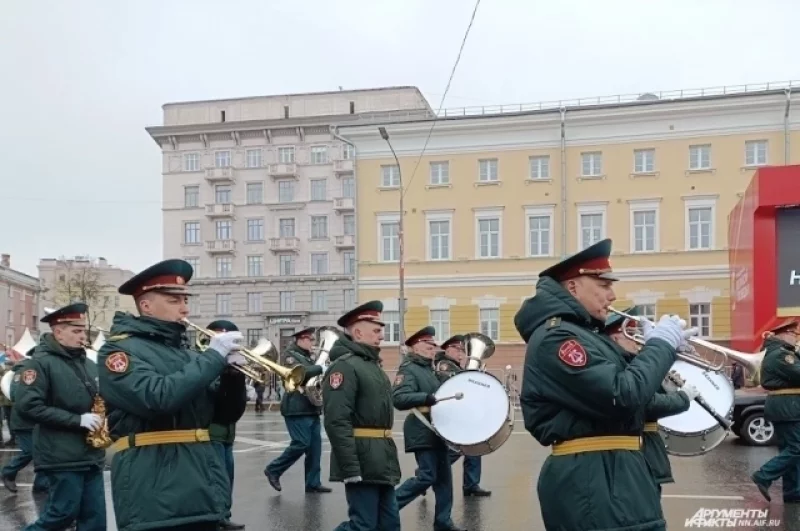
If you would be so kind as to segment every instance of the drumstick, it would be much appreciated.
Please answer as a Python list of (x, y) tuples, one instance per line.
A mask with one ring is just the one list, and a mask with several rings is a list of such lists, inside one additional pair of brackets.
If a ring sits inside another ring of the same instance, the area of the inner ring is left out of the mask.
[(441, 398), (437, 399), (437, 403), (442, 401), (454, 399), (459, 400), (463, 399), (464, 394), (462, 393), (464, 392), (457, 392), (457, 393), (451, 396)]
[[(709, 404), (705, 400), (702, 396), (699, 395), (693, 399), (696, 402), (717, 421), (720, 425), (726, 429), (726, 431), (731, 429), (731, 423), (724, 417), (720, 414)], [(677, 373), (673, 374), (669, 373), (666, 377), (679, 387), (684, 385), (684, 381)]]

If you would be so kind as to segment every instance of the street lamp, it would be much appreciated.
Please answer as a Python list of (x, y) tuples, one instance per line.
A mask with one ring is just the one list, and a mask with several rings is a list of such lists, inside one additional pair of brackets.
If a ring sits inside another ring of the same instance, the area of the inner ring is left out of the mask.
[(404, 204), (403, 200), (404, 192), (401, 169), (398, 158), (389, 139), (388, 133), (385, 127), (379, 127), (378, 129), (382, 138), (388, 145), (396, 162), (399, 180), (400, 195), (399, 202), (399, 220), (398, 235), (399, 257), (399, 341), (400, 345), (399, 349), (402, 354), (405, 339), (405, 330), (404, 326), (405, 306), (404, 264)]

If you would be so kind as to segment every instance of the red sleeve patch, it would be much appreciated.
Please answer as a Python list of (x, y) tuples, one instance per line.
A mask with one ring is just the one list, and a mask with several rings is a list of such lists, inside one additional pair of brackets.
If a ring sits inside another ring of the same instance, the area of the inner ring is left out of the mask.
[(110, 354), (107, 358), (105, 364), (109, 371), (115, 373), (122, 373), (126, 372), (129, 366), (129, 359), (127, 355), (123, 352), (116, 351)]
[(28, 369), (23, 372), (22, 376), (22, 380), (26, 385), (30, 385), (34, 383), (37, 377), (37, 372), (32, 369)]
[(398, 373), (394, 381), (394, 385), (396, 386), (401, 385), (404, 380), (404, 374), (400, 373)]
[(343, 382), (343, 374), (340, 372), (335, 372), (330, 375), (329, 380), (332, 389), (338, 389)]
[(576, 340), (570, 339), (561, 344), (558, 353), (559, 358), (567, 365), (573, 367), (582, 367), (586, 365), (588, 360), (588, 356), (583, 346)]

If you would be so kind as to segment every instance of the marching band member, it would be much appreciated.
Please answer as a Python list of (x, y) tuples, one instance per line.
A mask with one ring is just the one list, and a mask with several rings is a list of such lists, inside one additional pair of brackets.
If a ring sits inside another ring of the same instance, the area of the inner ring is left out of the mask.
[[(220, 405), (215, 405), (213, 418), (209, 430), (210, 439), (216, 448), (227, 472), (230, 484), (229, 498), (224, 519), (220, 524), (220, 530), (234, 530), (243, 529), (247, 526), (231, 521), (232, 497), (235, 473), (233, 450), (233, 445), (235, 440), (236, 424), (241, 418), (246, 410), (247, 402), (246, 378), (243, 373), (230, 366), (225, 369), (220, 377), (212, 386), (216, 394), (216, 400)], [(238, 327), (232, 322), (225, 320), (216, 320), (208, 325), (207, 329), (217, 333), (238, 332)], [(232, 404), (237, 407), (231, 409)]]
[(621, 529), (664, 530), (666, 526), (657, 489), (640, 449), (645, 406), (655, 394), (676, 358), (676, 349), (687, 337), (696, 334), (697, 330), (685, 330), (679, 320), (664, 316), (659, 323), (645, 332), (646, 344), (630, 364), (611, 343), (595, 333), (605, 325), (609, 306), (615, 301), (612, 270), (609, 260), (612, 242), (606, 238), (539, 273), (535, 296), (526, 300), (515, 317), (515, 325), (527, 346), (520, 400), (526, 429), (544, 446), (552, 446), (552, 450), (541, 469), (538, 481), (538, 495), (545, 529), (549, 531), (607, 531)]
[(761, 386), (768, 391), (764, 413), (765, 419), (773, 423), (778, 441), (780, 453), (769, 460), (750, 477), (766, 500), (770, 501), (769, 488), (774, 481), (782, 477), (783, 503), (800, 503), (800, 359), (797, 354), (796, 346), (800, 329), (800, 323), (795, 319), (787, 319), (770, 328), (765, 335), (764, 347), (766, 351), (761, 368)]
[[(661, 494), (663, 484), (674, 483), (671, 466), (664, 441), (658, 432), (658, 419), (682, 413), (688, 410), (692, 401), (699, 393), (696, 387), (688, 383), (679, 388), (666, 377), (661, 387), (647, 405), (645, 409), (645, 420), (642, 451)], [(621, 349), (629, 363), (641, 349), (641, 345), (626, 336), (622, 328), (625, 320), (623, 316), (616, 314), (611, 314), (606, 321), (604, 333)], [(622, 311), (633, 316), (639, 315), (636, 306)]]
[(43, 335), (35, 349), (33, 358), (26, 361), (24, 370), (19, 373), (21, 384), (16, 390), (16, 407), (23, 418), (35, 423), (33, 434), (35, 471), (46, 475), (49, 487), (49, 493), (46, 506), (36, 522), (24, 528), (28, 531), (64, 529), (77, 519), (77, 528), (83, 531), (103, 531), (107, 530), (105, 495), (103, 472), (105, 459), (105, 450), (91, 447), (86, 440), (88, 432), (102, 426), (103, 418), (91, 411), (98, 389), (96, 364), (86, 358), (84, 347), (87, 337), (86, 304), (78, 303), (66, 306), (43, 317), (40, 321), (50, 324), (51, 332)]
[(331, 363), (322, 384), (323, 398), (324, 426), (331, 445), (331, 481), (344, 482), (349, 519), (338, 526), (335, 531), (399, 531), (401, 526), (394, 486), (399, 483), (401, 473), (396, 446), (391, 433), (394, 420), (394, 410), (391, 398), (391, 383), (379, 364), (380, 344), (383, 339), (384, 323), (380, 320), (384, 305), (379, 301), (371, 301), (353, 309), (338, 320), (338, 324), (345, 332), (332, 348), (330, 354)]
[[(413, 414), (408, 414), (404, 423), (404, 435), (405, 453), (414, 453), (418, 467), (414, 477), (409, 478), (396, 490), (397, 502), (400, 510), (425, 492), (429, 487), (433, 489), (436, 501), (435, 506), (434, 527), (435, 531), (461, 531), (453, 522), (451, 516), (453, 500), (452, 477), (450, 458), (446, 444), (432, 429), (424, 424)], [(439, 349), (435, 342), (435, 327), (427, 326), (406, 339), (405, 345), (411, 349), (400, 366), (394, 383), (393, 396), (394, 405), (398, 410), (408, 411), (415, 407), (421, 414), (429, 414), (431, 406), (435, 405), (437, 400), (434, 394), (441, 384), (435, 372), (434, 358)]]
[[(301, 457), (305, 455), (305, 492), (310, 493), (329, 493), (331, 489), (321, 485), (321, 465), (322, 449), (320, 415), (321, 408), (313, 405), (300, 388), (292, 392), (284, 392), (281, 403), (281, 414), (284, 418), (291, 442), (281, 455), (267, 465), (264, 472), (271, 486), (277, 491), (281, 491), (280, 477)], [(293, 335), (295, 342), (287, 348), (283, 355), (285, 367), (292, 368), (299, 364), (306, 368), (304, 384), (313, 377), (322, 374), (323, 368), (312, 361), (311, 352), (314, 345), (314, 334), (316, 329), (312, 327), (300, 331)]]
[(228, 408), (216, 398), (210, 386), (230, 364), (242, 364), (246, 360), (237, 352), (243, 335), (239, 332), (224, 332), (211, 338), (207, 349), (199, 354), (182, 346), (186, 328), (182, 321), (188, 314), (188, 283), (193, 273), (192, 265), (182, 260), (173, 259), (160, 262), (136, 275), (118, 288), (120, 294), (133, 296), (140, 316), (119, 312), (114, 317), (109, 338), (97, 355), (101, 394), (108, 406), (111, 435), (116, 440), (111, 449), (114, 453), (111, 471), (112, 492), (118, 531), (166, 529), (192, 531), (216, 531), (229, 505), (230, 481), (207, 432), (216, 410)]

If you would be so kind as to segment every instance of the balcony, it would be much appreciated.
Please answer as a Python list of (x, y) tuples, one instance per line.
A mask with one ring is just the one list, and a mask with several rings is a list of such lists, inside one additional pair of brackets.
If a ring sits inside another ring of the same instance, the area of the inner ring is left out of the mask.
[(270, 238), (270, 250), (273, 252), (299, 252), (300, 248), (300, 239), (296, 237), (282, 237), (278, 238)]
[(236, 247), (236, 241), (229, 239), (227, 240), (210, 240), (206, 241), (206, 251), (211, 254), (231, 254), (235, 253)]
[(346, 174), (353, 173), (354, 169), (354, 161), (351, 159), (344, 160), (334, 160), (334, 173), (338, 175), (339, 174)]
[(270, 177), (274, 179), (285, 178), (298, 178), (297, 163), (274, 163), (268, 165), (267, 170)]
[(210, 183), (216, 184), (227, 183), (234, 183), (234, 169), (230, 167), (225, 168), (205, 168), (205, 179)]
[(335, 247), (338, 249), (351, 249), (355, 248), (355, 235), (336, 235), (335, 238)]
[(348, 197), (344, 197), (340, 198), (335, 198), (333, 202), (333, 207), (336, 212), (354, 211), (354, 198)]
[(211, 219), (220, 218), (233, 218), (235, 210), (235, 205), (231, 203), (224, 203), (220, 204), (206, 204), (206, 216)]

